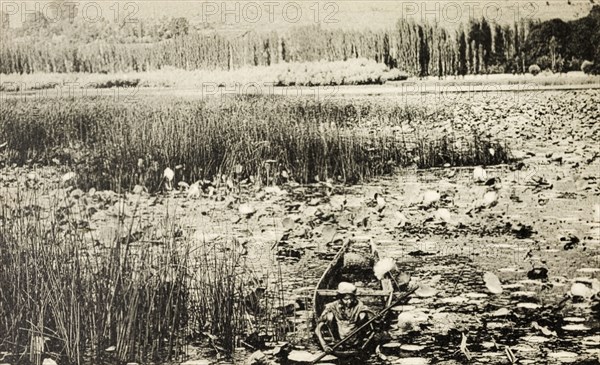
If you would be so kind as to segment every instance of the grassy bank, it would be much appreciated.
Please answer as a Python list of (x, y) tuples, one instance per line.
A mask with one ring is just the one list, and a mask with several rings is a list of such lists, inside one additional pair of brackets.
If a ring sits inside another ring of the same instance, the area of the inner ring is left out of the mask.
[(348, 61), (328, 62), (285, 63), (268, 66), (247, 67), (233, 71), (203, 70), (189, 71), (168, 67), (157, 71), (117, 73), (108, 74), (62, 73), (11, 74), (0, 76), (0, 91), (18, 91), (60, 88), (100, 88), (125, 87), (191, 88), (201, 90), (203, 87), (245, 85), (253, 84), (279, 86), (322, 86), (345, 85), (383, 84), (389, 81), (407, 79), (407, 75), (397, 69), (389, 69), (385, 64), (365, 59), (353, 59)]

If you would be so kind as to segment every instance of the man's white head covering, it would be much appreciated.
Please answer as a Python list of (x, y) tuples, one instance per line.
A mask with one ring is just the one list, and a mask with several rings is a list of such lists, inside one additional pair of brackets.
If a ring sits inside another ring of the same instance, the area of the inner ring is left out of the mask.
[(355, 295), (357, 291), (357, 290), (356, 286), (351, 283), (347, 282), (340, 282), (338, 286), (337, 292), (342, 295), (349, 294)]

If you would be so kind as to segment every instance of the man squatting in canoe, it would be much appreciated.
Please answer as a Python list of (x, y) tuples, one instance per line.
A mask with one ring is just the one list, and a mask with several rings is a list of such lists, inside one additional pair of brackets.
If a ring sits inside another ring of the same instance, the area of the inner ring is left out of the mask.
[[(323, 328), (325, 325), (332, 335), (335, 342), (338, 342), (346, 337), (347, 335), (367, 322), (374, 314), (367, 306), (357, 299), (357, 288), (353, 284), (346, 282), (340, 282), (337, 291), (337, 300), (326, 305), (318, 321), (316, 330), (316, 334), (324, 351), (328, 353), (332, 352), (331, 344), (328, 344), (323, 337)], [(344, 348), (354, 348), (365, 347), (369, 339), (365, 339), (365, 335), (372, 335), (372, 328), (358, 334), (346, 342)]]

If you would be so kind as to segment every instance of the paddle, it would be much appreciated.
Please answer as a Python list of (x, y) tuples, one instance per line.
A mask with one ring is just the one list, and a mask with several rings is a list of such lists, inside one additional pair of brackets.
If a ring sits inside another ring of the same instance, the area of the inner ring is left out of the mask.
[[(399, 298), (391, 304), (361, 326), (354, 330), (343, 339), (338, 342), (331, 347), (332, 350), (334, 350), (346, 342), (357, 334), (373, 322), (385, 314), (394, 307), (400, 304), (407, 297), (413, 293), (419, 288), (417, 286), (410, 289)], [(327, 356), (327, 353), (322, 353), (324, 354), (319, 355), (316, 359), (312, 360), (311, 364), (315, 364), (326, 356)]]

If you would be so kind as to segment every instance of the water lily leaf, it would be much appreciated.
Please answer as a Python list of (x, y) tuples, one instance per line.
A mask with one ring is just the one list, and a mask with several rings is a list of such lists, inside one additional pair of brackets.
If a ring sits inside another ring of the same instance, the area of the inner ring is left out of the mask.
[(582, 344), (588, 346), (600, 346), (600, 336), (596, 335), (594, 336), (588, 336), (583, 338), (582, 340)]
[(531, 335), (533, 336), (526, 336), (522, 338), (522, 340), (533, 343), (544, 343), (549, 341), (551, 340), (546, 337), (540, 336)]
[(68, 172), (61, 177), (61, 181), (63, 182), (67, 182), (75, 178), (76, 176), (77, 175), (73, 172)]
[(288, 356), (288, 360), (294, 362), (304, 363), (308, 363), (312, 362), (312, 360), (316, 358), (317, 355), (314, 354), (310, 352), (301, 350), (292, 350)]
[(517, 306), (519, 308), (533, 309), (537, 309), (541, 307), (541, 305), (535, 303), (527, 302), (520, 302), (522, 303), (518, 303)]
[(586, 320), (585, 318), (579, 317), (566, 317), (562, 319), (564, 320), (562, 321), (576, 323), (585, 322)]
[(463, 294), (467, 297), (473, 299), (478, 299), (487, 298), (488, 296), (488, 295), (484, 293), (471, 292), (469, 293)]
[(410, 344), (404, 344), (400, 346), (400, 350), (412, 352), (424, 350), (425, 346)]
[(294, 220), (289, 217), (287, 217), (282, 220), (282, 223), (284, 230), (292, 230), (295, 226), (296, 225), (294, 221)]
[(485, 169), (483, 167), (479, 166), (473, 170), (473, 179), (477, 182), (484, 182), (487, 178), (487, 173)]
[(501, 308), (489, 314), (492, 316), (495, 317), (500, 317), (509, 315), (511, 312), (509, 309), (505, 308)]
[(451, 214), (449, 210), (444, 208), (439, 208), (435, 213), (435, 217), (439, 220), (446, 223), (450, 223), (452, 222), (452, 218)]
[(266, 356), (262, 351), (258, 350), (251, 354), (251, 355), (246, 361), (247, 364), (252, 365), (259, 365), (264, 363), (266, 359)]
[(392, 362), (396, 365), (427, 365), (431, 362), (428, 359), (419, 357), (408, 357), (404, 358), (400, 358)]
[(255, 214), (256, 212), (256, 208), (255, 208), (249, 204), (241, 204), (238, 209), (240, 214), (245, 216), (248, 217), (249, 217)]
[(398, 227), (404, 227), (408, 221), (406, 216), (401, 212), (398, 211), (394, 213), (394, 217)]
[(327, 225), (323, 227), (322, 236), (324, 242), (328, 243), (332, 242), (334, 238), (337, 233), (337, 229), (332, 225)]
[(585, 285), (586, 284), (579, 283), (575, 283), (571, 286), (570, 293), (575, 297), (579, 297), (588, 298), (592, 296), (593, 295), (592, 290)]
[(382, 211), (386, 206), (386, 201), (381, 195), (377, 194), (376, 200), (378, 209), (378, 211)]
[(422, 203), (425, 207), (429, 206), (439, 201), (441, 197), (440, 193), (436, 192), (437, 191), (428, 190), (423, 194)]
[(494, 191), (488, 191), (490, 192), (486, 192), (483, 197), (483, 204), (488, 207), (490, 207), (494, 206), (497, 202), (498, 198), (498, 194)]
[(424, 284), (421, 284), (417, 290), (415, 291), (415, 295), (422, 298), (435, 296), (437, 293), (436, 289)]
[(387, 343), (380, 346), (384, 348), (391, 349), (399, 348), (403, 345), (401, 343), (397, 342), (391, 342)]
[(579, 356), (577, 353), (565, 351), (557, 351), (559, 352), (554, 352), (548, 353), (548, 357), (559, 359), (575, 358)]
[(440, 300), (442, 303), (451, 304), (458, 304), (467, 302), (468, 300), (466, 297), (462, 296), (457, 296), (453, 297), (443, 298)]
[(570, 324), (568, 325), (562, 326), (562, 329), (566, 331), (587, 331), (591, 328), (582, 324)]
[(486, 287), (491, 293), (495, 294), (499, 294), (503, 292), (503, 289), (501, 283), (499, 279), (494, 273), (490, 272), (485, 272), (487, 273), (484, 273), (483, 277)]

